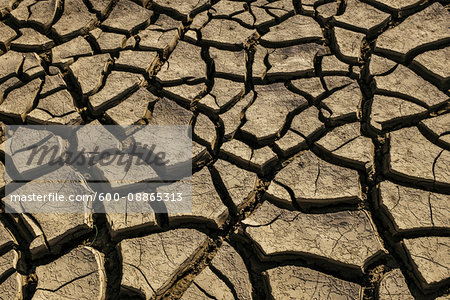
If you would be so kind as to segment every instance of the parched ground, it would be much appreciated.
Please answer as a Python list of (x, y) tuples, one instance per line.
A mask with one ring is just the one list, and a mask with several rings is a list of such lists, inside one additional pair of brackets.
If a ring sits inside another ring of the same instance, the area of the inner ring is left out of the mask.
[(207, 1), (203, 0), (0, 0), (0, 120), (5, 124), (192, 124), (194, 132), (193, 164), (193, 214), (100, 214), (88, 215), (40, 214), (0, 215), (0, 299), (272, 299), (450, 299), (450, 103), (450, 13), (445, 1), (409, 0), (318, 1), (308, 0)]

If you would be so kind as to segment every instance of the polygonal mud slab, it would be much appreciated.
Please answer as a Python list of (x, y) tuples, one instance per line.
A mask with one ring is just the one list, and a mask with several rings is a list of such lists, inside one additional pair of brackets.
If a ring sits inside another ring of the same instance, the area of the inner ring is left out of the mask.
[(188, 125), (192, 117), (192, 112), (189, 111), (183, 108), (173, 101), (169, 100), (165, 98), (162, 98), (154, 105), (151, 118), (151, 124), (156, 125)]
[(231, 20), (221, 19), (213, 19), (205, 25), (201, 31), (202, 35), (202, 40), (207, 43), (216, 46), (220, 48), (233, 48), (237, 49), (241, 47), (243, 42), (255, 32), (242, 26), (237, 22)]
[(108, 76), (104, 85), (96, 94), (92, 95), (89, 99), (93, 112), (96, 113), (106, 110), (117, 104), (124, 98), (128, 95), (137, 90), (142, 83), (144, 79), (141, 75), (124, 72), (112, 71)]
[(121, 33), (129, 34), (135, 32), (139, 28), (144, 27), (149, 23), (152, 13), (149, 11), (131, 1), (127, 0), (119, 0), (108, 17), (102, 24), (105, 28), (111, 31), (115, 31)]
[(361, 287), (356, 284), (338, 279), (332, 276), (309, 269), (301, 267), (291, 266), (284, 266), (271, 269), (267, 271), (273, 296), (277, 299), (336, 299), (359, 299), (362, 292)]
[(15, 243), (15, 241), (12, 234), (10, 232), (1, 222), (0, 225), (0, 249), (2, 249), (2, 252), (5, 248), (6, 250), (6, 251), (12, 248)]
[(334, 213), (314, 215), (280, 209), (266, 202), (253, 214), (243, 222), (247, 225), (246, 232), (259, 245), (265, 255), (285, 254), (294, 253), (307, 258), (319, 256), (326, 260), (333, 261), (336, 266), (340, 263), (357, 268), (363, 268), (368, 260), (382, 250), (380, 242), (366, 213), (359, 211), (345, 211)]
[(400, 269), (395, 269), (385, 275), (382, 280), (378, 291), (380, 300), (391, 300), (395, 299), (404, 300), (412, 300), (415, 298), (411, 294), (409, 290), (404, 277)]
[(434, 4), (415, 14), (409, 17), (403, 22), (397, 26), (385, 32), (377, 39), (375, 51), (382, 53), (388, 56), (397, 57), (402, 60), (411, 50), (424, 45), (443, 40), (449, 36), (448, 21), (450, 14), (440, 3), (434, 3)]
[(153, 228), (157, 226), (155, 215), (154, 213), (108, 213), (107, 218), (109, 225), (111, 236), (114, 239), (118, 237), (125, 237), (129, 234), (133, 232), (140, 232), (146, 229)]
[(177, 37), (177, 32), (176, 28), (166, 31), (161, 26), (155, 25), (150, 25), (144, 30), (139, 33), (139, 49), (145, 50), (149, 50), (153, 51), (158, 50), (162, 51), (165, 48)]
[(43, 82), (38, 78), (10, 92), (6, 98), (0, 105), (0, 114), (17, 118), (18, 119), (25, 119), (26, 115), (31, 109)]
[[(154, 2), (158, 5), (163, 6), (161, 7), (166, 7), (177, 12), (177, 13), (187, 15), (191, 12), (203, 5), (208, 1), (204, 0), (186, 0), (188, 1), (182, 0), (155, 0)], [(147, 1), (143, 0), (143, 3)]]
[(317, 142), (318, 145), (326, 149), (325, 151), (336, 158), (336, 160), (343, 161), (347, 161), (350, 163), (355, 162), (358, 164), (367, 168), (372, 164), (373, 158), (373, 145), (371, 139), (361, 135), (360, 130), (360, 123), (350, 123), (333, 129), (332, 131), (328, 133)]
[(446, 101), (448, 102), (448, 97), (436, 87), (419, 76), (409, 69), (399, 64), (392, 72), (384, 76), (377, 76), (375, 80), (377, 89), (376, 93), (382, 94), (382, 95), (387, 93), (390, 96), (398, 97), (407, 101), (418, 104), (427, 108), (431, 106), (437, 105)]
[(36, 51), (38, 52), (50, 49), (54, 45), (53, 41), (35, 30), (30, 28), (24, 28), (20, 30), (21, 36), (11, 42), (11, 50), (22, 51), (26, 52), (29, 51)]
[(205, 76), (205, 63), (202, 59), (201, 54), (201, 48), (184, 42), (180, 41), (175, 49), (172, 53), (168, 61), (163, 65), (158, 73), (157, 77), (162, 81), (173, 81), (182, 79), (195, 78), (201, 78)]
[(113, 62), (109, 54), (101, 54), (99, 55), (90, 56), (86, 57), (81, 57), (74, 63), (69, 67), (72, 73), (80, 86), (82, 91), (84, 95), (89, 95), (96, 92), (101, 86), (103, 81), (103, 78), (108, 69), (108, 66)]
[(120, 243), (120, 250), (123, 263), (123, 272), (121, 285), (126, 290), (137, 290), (145, 296), (145, 299), (150, 299), (160, 289), (171, 280), (176, 273), (200, 248), (205, 240), (205, 235), (195, 230), (189, 229), (180, 229), (156, 234), (147, 237), (125, 240)]
[(450, 76), (450, 72), (443, 61), (448, 61), (450, 58), (450, 47), (446, 47), (442, 49), (433, 50), (425, 52), (419, 55), (414, 58), (414, 62), (418, 63), (427, 70), (443, 78), (444, 79), (448, 79)]
[(85, 5), (82, 0), (68, 0), (64, 2), (64, 9), (62, 14), (58, 21), (52, 26), (53, 30), (61, 40), (68, 40), (78, 35), (81, 35), (87, 33), (96, 21), (95, 15), (90, 13), (88, 9)]
[(403, 241), (414, 263), (415, 269), (419, 277), (423, 280), (425, 285), (430, 285), (435, 284), (450, 277), (450, 271), (449, 260), (450, 256), (449, 245), (449, 237), (422, 237), (424, 238), (407, 239)]
[(106, 111), (106, 113), (113, 121), (119, 125), (129, 125), (134, 124), (145, 117), (148, 112), (148, 107), (150, 103), (156, 101), (156, 97), (144, 88), (140, 88), (139, 90), (135, 92), (116, 106), (111, 108)]
[(321, 110), (324, 116), (331, 121), (335, 120), (348, 118), (352, 118), (356, 117), (358, 112), (359, 106), (361, 99), (361, 92), (359, 87), (356, 82), (350, 83), (349, 79), (344, 77), (331, 78), (327, 81), (327, 85), (329, 89), (333, 88), (335, 83), (329, 81), (338, 81), (339, 88), (338, 88), (328, 97), (321, 101), (322, 104), (326, 107)]
[(33, 233), (34, 238), (30, 245), (30, 250), (33, 257), (38, 258), (50, 253), (59, 253), (63, 244), (69, 244), (72, 239), (75, 239), (87, 234), (93, 229), (92, 221), (88, 215), (80, 214), (67, 214), (37, 213), (32, 218), (28, 217), (23, 217), (24, 225)]
[[(265, 34), (261, 39), (261, 44), (264, 46), (270, 46), (272, 47), (299, 44), (309, 42), (319, 42), (323, 39), (322, 32), (318, 23), (313, 20), (315, 19), (308, 17), (299, 15), (295, 15), (278, 25), (271, 27), (269, 33)], [(299, 28), (299, 30), (294, 33), (291, 28)]]
[(22, 299), (22, 286), (23, 278), (19, 273), (15, 272), (9, 276), (2, 282), (0, 284), (0, 296), (3, 299), (13, 300), (17, 300)]
[(227, 286), (223, 280), (222, 280), (207, 267), (198, 275), (186, 291), (181, 298), (185, 300), (194, 299), (235, 299), (231, 289)]
[(230, 284), (226, 284), (229, 286), (231, 285), (230, 289), (232, 290), (233, 295), (236, 295), (238, 299), (251, 299), (251, 295), (252, 291), (249, 275), (244, 262), (241, 257), (233, 248), (230, 244), (224, 242), (211, 262), (210, 268), (217, 274), (222, 277), (222, 275), (226, 277), (229, 280)]
[(207, 167), (205, 167), (198, 172), (197, 172), (192, 175), (192, 212), (188, 213), (169, 213), (169, 223), (173, 225), (180, 223), (200, 222), (209, 223), (213, 226), (221, 226), (225, 220), (228, 214), (228, 209), (223, 203), (221, 197), (216, 189), (213, 179)]
[(4, 48), (8, 48), (11, 42), (17, 35), (15, 31), (13, 29), (6, 25), (2, 23), (0, 23), (0, 44), (3, 45)]
[(397, 131), (391, 132), (390, 145), (390, 151), (389, 170), (394, 174), (405, 177), (405, 180), (410, 180), (413, 178), (425, 180), (430, 180), (439, 183), (449, 184), (450, 180), (450, 172), (448, 163), (450, 154), (447, 150), (441, 148), (431, 142), (422, 135), (418, 129), (414, 127), (401, 129)]
[(361, 49), (365, 35), (360, 33), (336, 27), (334, 31), (337, 46), (337, 50), (349, 63), (354, 64), (357, 62), (361, 54)]
[(99, 48), (101, 52), (114, 52), (123, 49), (128, 46), (129, 41), (133, 41), (135, 39), (131, 38), (128, 39), (126, 35), (117, 33), (109, 32), (105, 32), (98, 28), (96, 28), (89, 33), (94, 37)]
[(379, 10), (368, 4), (355, 0), (350, 0), (346, 2), (346, 8), (344, 13), (339, 15), (334, 16), (338, 26), (347, 27), (355, 27), (360, 30), (365, 31), (369, 31), (375, 27), (380, 27), (389, 20), (390, 15)]
[(410, 102), (400, 98), (386, 96), (380, 95), (375, 95), (371, 106), (370, 125), (377, 129), (382, 130), (388, 130), (393, 127), (397, 123), (401, 123), (402, 120), (406, 120), (411, 119), (427, 112), (426, 108), (422, 106), (412, 102)]
[[(330, 163), (320, 159), (311, 152), (308, 151), (301, 154), (293, 160), (274, 177), (275, 182), (279, 183), (288, 188), (292, 191), (295, 201), (301, 205), (323, 206), (332, 203), (355, 201), (360, 197), (359, 178), (357, 171), (344, 168)], [(280, 192), (280, 187), (276, 185), (270, 185), (268, 191), (269, 194), (283, 199), (284, 192)], [(284, 199), (288, 201), (291, 199)]]
[(270, 64), (271, 68), (267, 70), (268, 76), (281, 77), (285, 73), (289, 73), (295, 76), (297, 74), (302, 73), (306, 73), (314, 69), (314, 57), (325, 49), (323, 46), (315, 43), (309, 43), (305, 44), (273, 49), (268, 49), (269, 54), (268, 59), (268, 63)]
[(73, 63), (76, 57), (84, 56), (89, 55), (93, 55), (93, 51), (88, 41), (80, 36), (65, 43), (59, 45), (53, 48), (52, 49), (52, 63), (59, 66), (64, 66)]
[(146, 74), (148, 72), (154, 60), (157, 56), (155, 52), (139, 51), (126, 50), (121, 52), (119, 58), (115, 62), (115, 68), (118, 70), (128, 71)]
[(78, 247), (49, 264), (40, 266), (36, 268), (36, 274), (39, 279), (36, 292), (33, 299), (69, 299), (73, 297), (83, 297), (80, 299), (96, 299), (100, 300), (105, 298), (106, 279), (103, 269), (103, 255), (93, 248), (87, 247)]
[(214, 165), (215, 169), (217, 169), (229, 195), (236, 206), (238, 206), (243, 203), (245, 199), (250, 193), (254, 188), (256, 176), (255, 175), (232, 164), (228, 162), (222, 160), (218, 160)]
[[(281, 129), (285, 122), (285, 119), (290, 112), (296, 109), (307, 105), (307, 101), (302, 96), (294, 94), (285, 88), (282, 83), (272, 84), (273, 85), (257, 86), (255, 89), (257, 96), (253, 104), (246, 110), (245, 115), (247, 121), (241, 129), (254, 135), (258, 138), (262, 138), (274, 134)], [(262, 128), (261, 124), (266, 124)]]
[(448, 195), (434, 193), (398, 185), (388, 181), (380, 182), (380, 189), (381, 203), (387, 208), (399, 230), (417, 229), (425, 227), (450, 227), (449, 204), (450, 196)]
[(30, 123), (45, 124), (72, 124), (81, 123), (81, 118), (75, 108), (72, 96), (70, 94), (67, 90), (62, 90), (47, 97), (40, 99), (37, 107), (28, 114), (27, 119)]

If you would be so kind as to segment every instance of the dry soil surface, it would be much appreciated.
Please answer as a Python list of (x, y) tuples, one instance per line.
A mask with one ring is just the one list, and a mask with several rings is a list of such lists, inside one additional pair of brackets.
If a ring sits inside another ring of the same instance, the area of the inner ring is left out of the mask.
[(447, 1), (417, 0), (303, 0), (209, 1), (201, 0), (0, 0), (0, 120), (5, 124), (154, 124), (161, 125), (192, 124), (194, 133), (193, 160), (193, 214), (0, 214), (0, 299), (347, 299), (450, 299), (450, 103), (450, 15)]

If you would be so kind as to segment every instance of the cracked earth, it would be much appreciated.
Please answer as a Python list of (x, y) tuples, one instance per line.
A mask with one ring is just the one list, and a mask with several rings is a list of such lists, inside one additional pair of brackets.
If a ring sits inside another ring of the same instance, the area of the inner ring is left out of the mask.
[(407, 0), (293, 1), (289, 0), (223, 1), (211, 0), (0, 0), (0, 119), (3, 124), (116, 124), (193, 125), (193, 214), (0, 214), (0, 299), (402, 299), (450, 299), (450, 65), (450, 15), (447, 1)]

